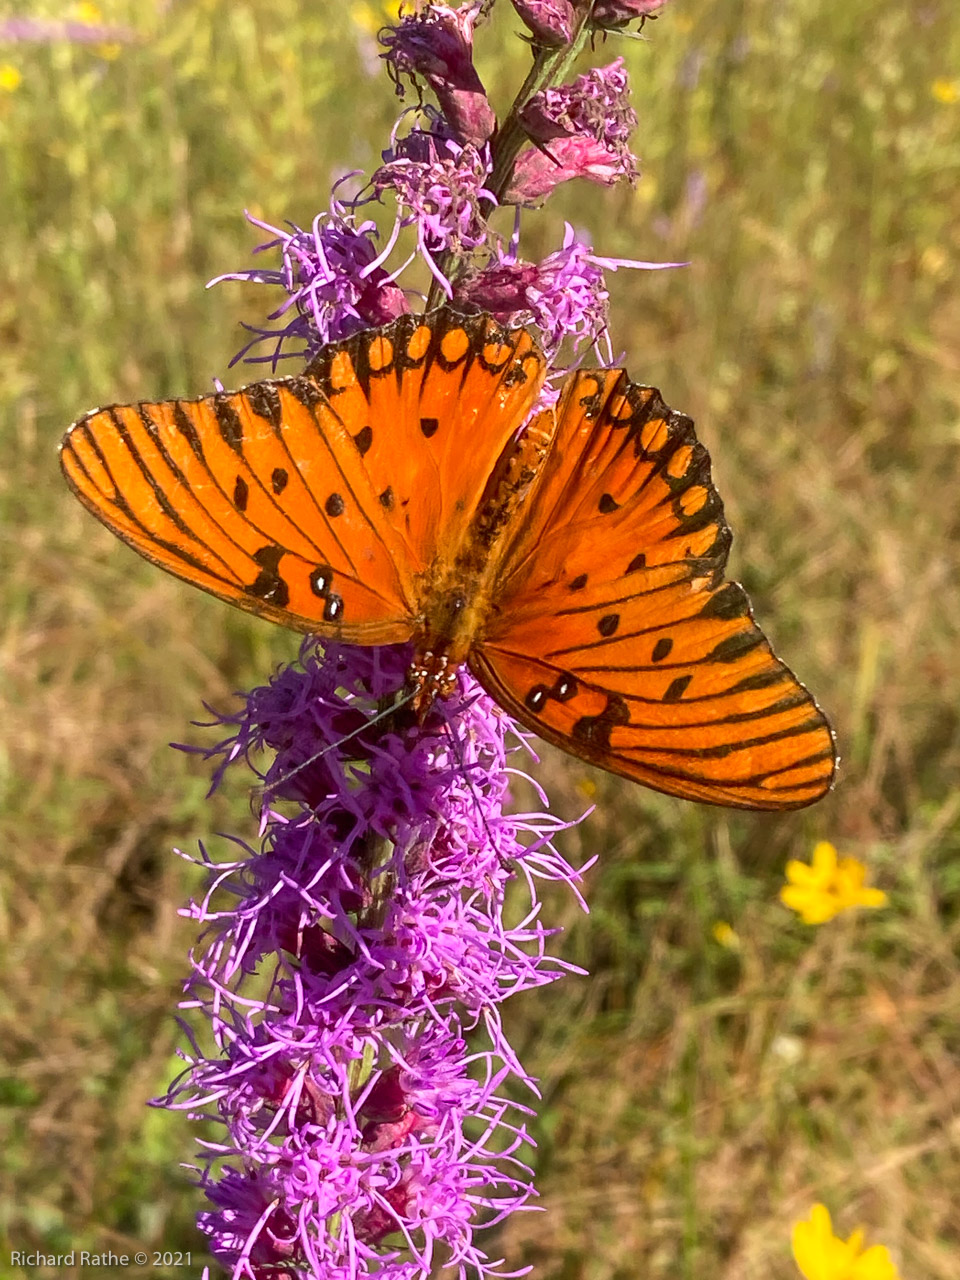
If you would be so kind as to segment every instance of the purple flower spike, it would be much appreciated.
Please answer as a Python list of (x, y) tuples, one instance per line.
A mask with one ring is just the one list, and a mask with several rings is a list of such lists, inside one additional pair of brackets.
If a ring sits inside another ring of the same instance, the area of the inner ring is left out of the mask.
[[(265, 1277), (424, 1280), (438, 1264), (483, 1280), (506, 1276), (477, 1244), (476, 1232), (526, 1204), (533, 1193), (530, 1170), (521, 1157), (529, 1111), (501, 1096), (508, 1077), (535, 1090), (503, 1036), (498, 1005), (512, 994), (551, 982), (570, 967), (545, 953), (551, 931), (539, 923), (535, 880), (579, 880), (550, 841), (563, 824), (547, 815), (506, 816), (508, 721), (464, 674), (452, 699), (430, 711), (422, 729), (402, 706), (385, 721), (375, 708), (404, 686), (408, 649), (351, 649), (305, 642), (299, 663), (249, 695), (240, 714), (225, 719), (233, 733), (209, 755), (221, 759), (214, 778), (268, 746), (277, 753), (265, 775), (262, 846), (243, 861), (212, 864), (210, 890), (187, 912), (207, 927), (204, 951), (194, 958), (184, 1004), (206, 1015), (213, 1047), (206, 1053), (193, 1037), (185, 1071), (161, 1104), (216, 1119), (221, 1135), (204, 1144), (200, 1184), (212, 1205), (199, 1219), (212, 1251), (234, 1280)], [(507, 885), (520, 877), (530, 908), (509, 925), (503, 913)], [(492, 1047), (470, 1051), (463, 1035), (480, 1023)], [(294, 806), (277, 798), (300, 794)]]
[(595, 0), (590, 20), (595, 27), (602, 29), (614, 29), (621, 28), (633, 21), (655, 15), (665, 6), (668, 0)]
[[(245, 325), (255, 336), (233, 359), (234, 364), (259, 342), (272, 341), (275, 347), (271, 355), (247, 357), (249, 363), (270, 362), (275, 370), (281, 357), (311, 358), (324, 344), (369, 327), (383, 324), (410, 310), (403, 290), (394, 283), (395, 277), (381, 265), (394, 247), (398, 225), (383, 252), (376, 249), (377, 225), (370, 220), (358, 226), (339, 201), (333, 200), (333, 211), (317, 215), (309, 232), (292, 224), (288, 232), (246, 214), (249, 222), (271, 234), (272, 238), (255, 249), (255, 254), (279, 247), (283, 262), (279, 269), (252, 268), (215, 277), (208, 286), (227, 280), (252, 281), (283, 286), (289, 297), (267, 318), (286, 321), (279, 329)], [(290, 341), (299, 344), (292, 352), (283, 349)]]
[(573, 38), (576, 15), (574, 7), (570, 0), (512, 0), (513, 5), (518, 14), (533, 34), (536, 43), (550, 47), (560, 47), (570, 44)]
[(455, 10), (444, 4), (430, 4), (423, 14), (404, 17), (399, 25), (385, 28), (379, 39), (389, 50), (383, 56), (400, 93), (402, 93), (401, 75), (422, 76), (437, 95), (443, 115), (460, 142), (480, 146), (490, 138), (496, 127), (496, 119), (473, 63), (473, 30), (482, 8), (482, 0), (474, 0)]
[(480, 206), (482, 201), (495, 202), (493, 193), (483, 185), (491, 172), (488, 148), (478, 149), (470, 145), (461, 147), (454, 140), (416, 129), (384, 153), (385, 162), (372, 176), (372, 186), (378, 197), (388, 190), (393, 191), (400, 206), (407, 211), (403, 224), (416, 224), (419, 250), (447, 296), (451, 296), (452, 288), (436, 262), (436, 255), (447, 252), (458, 254), (481, 247), (487, 240), (488, 228)]

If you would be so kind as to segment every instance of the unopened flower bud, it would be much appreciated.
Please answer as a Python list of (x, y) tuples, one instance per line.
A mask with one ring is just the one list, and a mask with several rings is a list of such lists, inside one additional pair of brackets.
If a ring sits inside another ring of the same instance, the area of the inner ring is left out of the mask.
[(570, 43), (573, 37), (576, 14), (571, 0), (512, 0), (515, 10), (533, 34), (535, 41), (542, 45), (559, 47)]
[(403, 17), (399, 25), (387, 28), (379, 39), (388, 48), (384, 57), (399, 90), (400, 75), (421, 76), (435, 92), (444, 116), (460, 142), (482, 145), (492, 134), (496, 126), (496, 119), (473, 63), (473, 31), (482, 6), (474, 1), (455, 10), (444, 4), (431, 4), (420, 15)]

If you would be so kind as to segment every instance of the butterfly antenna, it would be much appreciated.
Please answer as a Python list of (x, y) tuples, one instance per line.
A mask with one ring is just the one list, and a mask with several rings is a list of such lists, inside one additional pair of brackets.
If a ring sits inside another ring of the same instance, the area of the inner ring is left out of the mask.
[(443, 726), (462, 774), (472, 794), (483, 829), (502, 866), (507, 867), (510, 861), (502, 854), (497, 846), (497, 842), (490, 827), (482, 805), (479, 793), (474, 783), (463, 753), (460, 741), (452, 730), (448, 719), (444, 717)]
[(406, 692), (398, 691), (401, 696), (391, 695), (389, 703), (385, 706), (382, 701), (376, 715), (342, 737), (313, 754), (290, 770), (281, 777), (264, 783), (261, 791), (264, 795), (284, 784), (303, 770), (352, 739), (358, 737), (374, 726), (388, 719), (415, 697), (417, 693), (416, 688)]

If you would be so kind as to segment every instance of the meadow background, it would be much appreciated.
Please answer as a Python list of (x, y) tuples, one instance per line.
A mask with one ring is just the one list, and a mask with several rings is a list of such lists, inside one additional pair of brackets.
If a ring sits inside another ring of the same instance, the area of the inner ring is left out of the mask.
[[(635, 191), (572, 185), (527, 222), (527, 256), (556, 248), (566, 216), (606, 255), (691, 261), (683, 271), (613, 275), (612, 332), (633, 373), (697, 419), (737, 536), (730, 569), (747, 585), (766, 631), (833, 717), (844, 762), (836, 793), (809, 812), (756, 817), (670, 801), (545, 750), (541, 774), (563, 814), (598, 808), (564, 843), (575, 860), (598, 852), (586, 918), (559, 892), (546, 908), (566, 928), (561, 952), (591, 972), (507, 1005), (514, 1043), (545, 1089), (536, 1135), (542, 1213), (519, 1215), (498, 1233), (511, 1267), (532, 1262), (539, 1280), (790, 1280), (789, 1226), (822, 1199), (844, 1235), (860, 1223), (891, 1248), (904, 1280), (957, 1280), (960, 1256), (960, 15), (952, 0), (676, 0), (639, 42), (610, 41), (597, 60), (623, 54), (631, 65), (644, 175)], [(0, 1274), (15, 1274), (9, 1250), (193, 1250), (192, 1269), (150, 1268), (156, 1278), (198, 1274), (197, 1197), (179, 1166), (192, 1152), (187, 1122), (145, 1106), (177, 1070), (173, 1013), (194, 928), (176, 915), (199, 879), (171, 850), (221, 830), (252, 834), (248, 797), (236, 790), (206, 802), (203, 766), (165, 744), (214, 740), (188, 723), (294, 656), (298, 640), (190, 590), (141, 562), (84, 513), (60, 481), (55, 446), (68, 422), (95, 404), (189, 393), (248, 379), (226, 369), (248, 321), (275, 305), (267, 290), (204, 281), (245, 264), (256, 237), (241, 210), (304, 224), (326, 204), (332, 175), (375, 164), (397, 107), (371, 39), (382, 11), (359, 0), (101, 0), (103, 20), (131, 25), (139, 38), (123, 47), (0, 45), (0, 870)], [(806, 928), (776, 901), (784, 864), (824, 837), (868, 863), (890, 906)], [(479, 69), (500, 106), (527, 66), (507, 0), (479, 42)], [(23, 1), (17, 13), (68, 17), (69, 5)]]

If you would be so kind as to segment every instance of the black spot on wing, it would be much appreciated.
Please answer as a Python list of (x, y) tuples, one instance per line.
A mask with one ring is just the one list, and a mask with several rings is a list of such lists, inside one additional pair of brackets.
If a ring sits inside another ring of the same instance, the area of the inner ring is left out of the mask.
[(608, 751), (610, 747), (610, 737), (613, 729), (627, 725), (630, 721), (629, 710), (625, 700), (619, 695), (611, 694), (603, 711), (597, 715), (581, 717), (572, 727), (571, 735), (574, 740), (595, 751)]
[(280, 608), (286, 608), (289, 602), (289, 590), (279, 571), (279, 565), (284, 553), (283, 548), (275, 545), (267, 545), (255, 552), (253, 558), (261, 567), (261, 571), (256, 580), (246, 588), (247, 593)]
[(334, 577), (334, 572), (331, 566), (324, 564), (316, 567), (309, 575), (309, 584), (314, 594), (321, 598), (327, 598), (330, 593)]
[(706, 656), (704, 660), (708, 662), (732, 662), (765, 643), (763, 636), (757, 628), (751, 628), (728, 637), (719, 643)]
[(254, 413), (268, 422), (275, 430), (280, 426), (281, 418), (281, 406), (279, 394), (274, 384), (270, 382), (260, 382), (247, 387), (245, 393), (247, 401)]
[(692, 675), (688, 674), (677, 678), (671, 682), (663, 697), (663, 702), (668, 703), (678, 702), (689, 685), (692, 679)]

